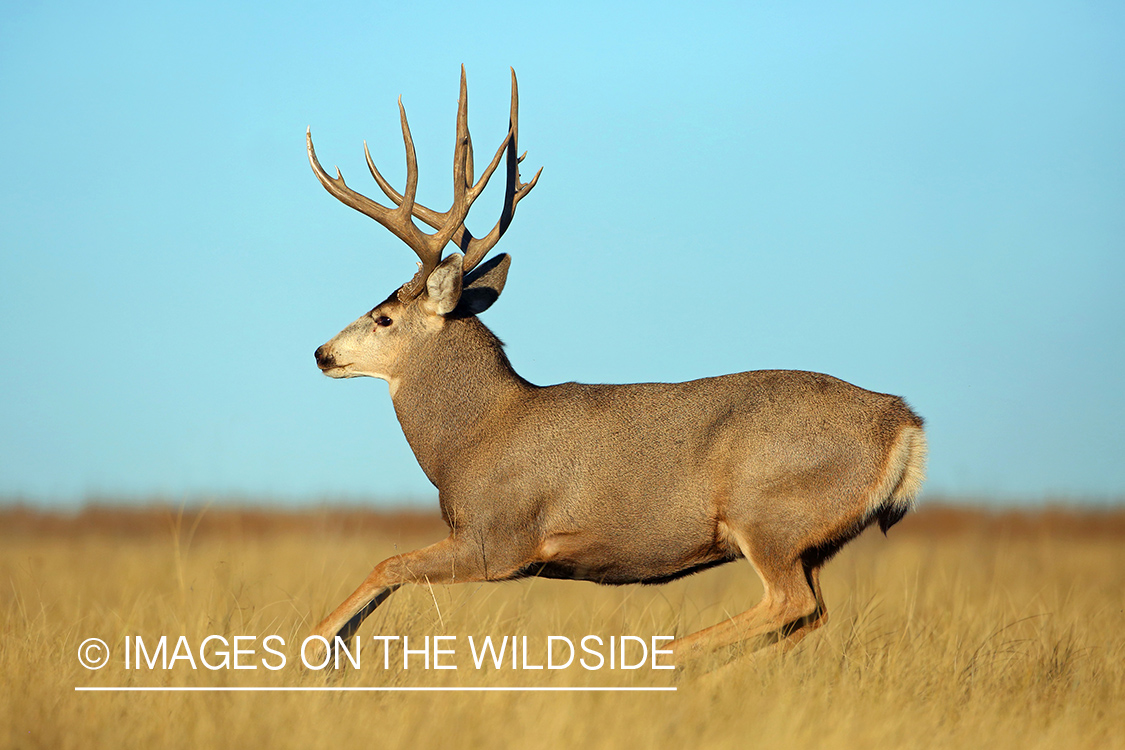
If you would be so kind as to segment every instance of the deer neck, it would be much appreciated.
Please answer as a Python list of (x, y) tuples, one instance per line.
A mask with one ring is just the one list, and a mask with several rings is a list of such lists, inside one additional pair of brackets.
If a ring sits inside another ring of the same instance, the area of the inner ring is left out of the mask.
[(409, 372), (401, 374), (392, 396), (394, 407), (402, 429), (421, 467), (432, 483), (440, 489), (453, 477), (461, 475), (461, 464), (469, 461), (474, 447), (502, 416), (507, 405), (519, 398), (520, 393), (531, 386), (513, 371), (500, 342), (476, 317), (448, 320), (440, 333), (412, 357)]

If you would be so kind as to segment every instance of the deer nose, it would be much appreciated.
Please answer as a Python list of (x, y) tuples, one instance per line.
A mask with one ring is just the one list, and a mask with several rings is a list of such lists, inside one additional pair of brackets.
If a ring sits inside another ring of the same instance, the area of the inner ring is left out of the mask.
[(314, 354), (318, 367), (324, 369), (333, 365), (334, 363), (334, 357), (329, 352), (326, 345), (322, 345), (316, 349)]

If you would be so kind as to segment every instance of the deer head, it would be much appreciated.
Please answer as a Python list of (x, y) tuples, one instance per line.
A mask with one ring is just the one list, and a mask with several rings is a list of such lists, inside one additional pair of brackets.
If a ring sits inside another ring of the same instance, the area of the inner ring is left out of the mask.
[[(409, 246), (419, 258), (418, 271), (410, 281), (315, 351), (317, 365), (326, 375), (336, 378), (368, 376), (387, 380), (394, 392), (403, 365), (414, 360), (418, 349), (432, 345), (449, 320), (474, 316), (486, 310), (498, 297), (505, 284), (510, 258), (504, 253), (481, 265), (481, 260), (495, 246), (512, 221), (518, 202), (534, 188), (542, 168), (529, 183), (521, 183), (518, 166), (526, 154), (518, 156), (518, 89), (514, 69), (512, 75), (510, 123), (508, 132), (480, 178), (474, 182), (473, 150), (467, 123), (467, 83), (462, 65), (453, 166), (453, 202), (446, 212), (436, 212), (415, 201), (418, 178), (417, 160), (404, 107), (399, 99), (400, 118), (406, 153), (407, 171), (405, 191), (401, 195), (380, 175), (364, 143), (365, 158), (374, 180), (396, 208), (388, 208), (347, 187), (339, 168), (334, 178), (318, 162), (309, 129), (307, 133), (307, 150), (312, 169), (326, 190), (345, 204), (376, 220)], [(501, 156), (506, 157), (506, 194), (501, 216), (488, 234), (476, 239), (465, 226), (467, 213), (500, 163)], [(441, 257), (446, 245), (451, 242), (463, 252)], [(421, 231), (414, 222), (415, 217), (436, 230), (432, 234)]]

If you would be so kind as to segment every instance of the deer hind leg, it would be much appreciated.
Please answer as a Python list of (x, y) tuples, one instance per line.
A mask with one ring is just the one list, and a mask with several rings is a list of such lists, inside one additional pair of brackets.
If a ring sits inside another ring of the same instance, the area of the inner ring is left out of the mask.
[(769, 544), (755, 544), (745, 533), (735, 532), (734, 536), (742, 553), (750, 562), (761, 579), (765, 589), (763, 599), (752, 608), (719, 624), (674, 641), (670, 646), (677, 660), (762, 636), (770, 636), (759, 648), (790, 637), (803, 630), (812, 630), (811, 623), (823, 624), (817, 612), (822, 612), (822, 601), (819, 597), (817, 577), (807, 577), (807, 571), (800, 558), (771, 554)]
[(819, 580), (820, 567), (810, 567), (806, 564), (804, 569), (807, 582), (814, 594), (816, 603), (816, 608), (813, 613), (797, 621), (784, 629), (777, 646), (782, 652), (788, 652), (809, 634), (826, 623), (828, 619), (828, 614), (821, 591)]

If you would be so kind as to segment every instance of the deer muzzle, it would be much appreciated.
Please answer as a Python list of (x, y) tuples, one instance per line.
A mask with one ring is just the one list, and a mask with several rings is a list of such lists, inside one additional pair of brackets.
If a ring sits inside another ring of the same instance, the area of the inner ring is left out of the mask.
[(337, 365), (334, 354), (329, 349), (327, 343), (317, 348), (314, 354), (318, 368), (325, 371), (335, 368)]

